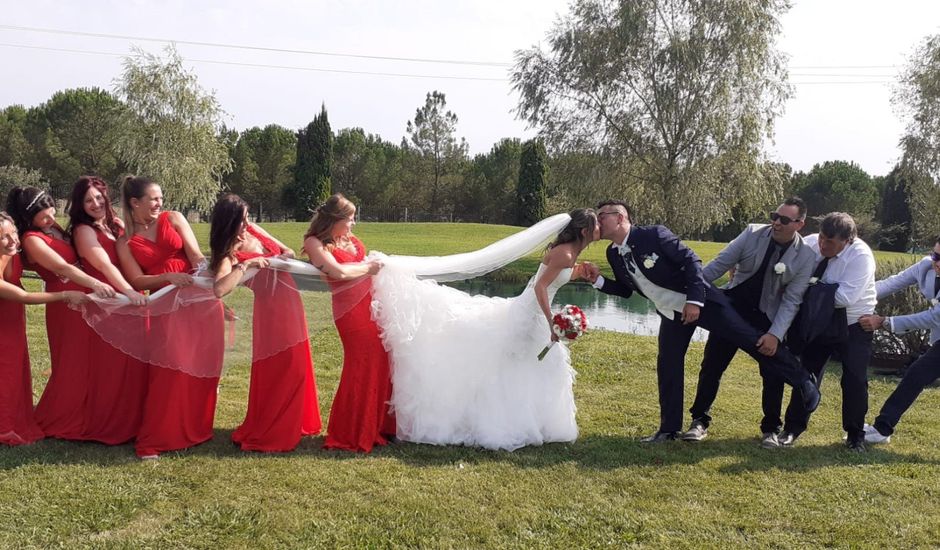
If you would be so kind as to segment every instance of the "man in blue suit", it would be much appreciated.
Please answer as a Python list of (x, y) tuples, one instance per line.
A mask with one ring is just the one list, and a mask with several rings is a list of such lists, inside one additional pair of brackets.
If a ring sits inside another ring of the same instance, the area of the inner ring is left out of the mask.
[(636, 292), (650, 300), (656, 308), (661, 318), (658, 340), (657, 374), (660, 406), (660, 424), (657, 431), (641, 441), (655, 443), (678, 439), (680, 434), (683, 412), (684, 366), (686, 352), (696, 325), (715, 332), (752, 356), (765, 368), (774, 372), (800, 392), (806, 409), (815, 410), (819, 401), (819, 392), (811, 376), (785, 347), (780, 346), (772, 356), (763, 355), (758, 350), (758, 342), (764, 334), (749, 324), (736, 312), (722, 292), (705, 281), (702, 272), (701, 260), (665, 226), (634, 226), (628, 205), (621, 201), (607, 201), (598, 205), (597, 214), (602, 238), (612, 241), (607, 250), (607, 258), (614, 274), (613, 281), (600, 276), (597, 266), (587, 264), (586, 278), (604, 293), (628, 297)]
[(872, 426), (865, 425), (865, 440), (870, 443), (885, 443), (889, 441), (902, 415), (908, 410), (925, 387), (940, 378), (940, 305), (940, 238), (938, 238), (930, 255), (902, 272), (876, 283), (877, 297), (881, 299), (913, 285), (918, 287), (922, 295), (930, 301), (930, 307), (922, 312), (903, 316), (885, 317), (874, 315), (863, 316), (859, 321), (863, 329), (871, 331), (881, 329), (897, 333), (904, 333), (916, 330), (930, 330), (930, 348), (909, 367), (900, 383), (886, 401)]

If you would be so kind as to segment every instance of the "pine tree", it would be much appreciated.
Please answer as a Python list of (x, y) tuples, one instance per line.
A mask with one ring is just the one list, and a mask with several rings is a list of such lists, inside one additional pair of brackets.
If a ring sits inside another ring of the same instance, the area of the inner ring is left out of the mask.
[(520, 168), (518, 184), (516, 190), (516, 223), (521, 226), (529, 226), (539, 221), (545, 217), (546, 203), (545, 187), (547, 170), (546, 165), (546, 154), (542, 142), (535, 140), (530, 140), (523, 144), (520, 160)]

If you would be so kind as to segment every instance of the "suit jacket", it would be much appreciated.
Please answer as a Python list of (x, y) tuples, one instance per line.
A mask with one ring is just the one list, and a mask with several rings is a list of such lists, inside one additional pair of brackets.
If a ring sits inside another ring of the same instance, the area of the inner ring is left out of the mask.
[[(892, 294), (912, 285), (917, 285), (923, 295), (929, 300), (936, 298), (938, 289), (934, 289), (935, 281), (935, 273), (932, 268), (933, 263), (931, 257), (925, 257), (919, 262), (899, 273), (876, 283), (877, 295), (879, 299)], [(933, 345), (940, 337), (940, 306), (932, 305), (927, 310), (914, 314), (892, 317), (892, 327), (894, 332), (903, 333), (915, 330), (930, 330), (930, 341)]]
[[(779, 260), (786, 267), (782, 275), (775, 272), (775, 264), (770, 264), (765, 272), (759, 308), (772, 322), (769, 332), (782, 341), (798, 311), (815, 266), (815, 252), (804, 243), (800, 235), (796, 234), (792, 243)], [(707, 281), (714, 282), (730, 269), (737, 267), (728, 288), (734, 288), (751, 278), (759, 268), (771, 241), (772, 227), (766, 224), (751, 224), (722, 250), (717, 257), (704, 267), (703, 274)]]
[[(702, 275), (701, 261), (694, 252), (681, 242), (677, 236), (664, 226), (632, 226), (626, 242), (631, 249), (634, 262), (648, 280), (656, 285), (687, 295), (687, 301), (705, 303), (706, 291), (709, 287)], [(644, 295), (635, 285), (627, 270), (619, 249), (612, 243), (606, 251), (608, 261), (615, 275), (615, 280), (605, 279), (601, 291), (606, 293), (629, 297), (634, 292)]]

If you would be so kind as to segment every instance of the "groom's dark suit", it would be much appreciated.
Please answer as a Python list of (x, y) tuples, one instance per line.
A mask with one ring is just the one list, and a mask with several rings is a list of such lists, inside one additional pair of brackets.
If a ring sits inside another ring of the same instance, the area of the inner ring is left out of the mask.
[[(758, 353), (756, 343), (763, 333), (750, 325), (735, 311), (722, 291), (708, 284), (703, 277), (701, 260), (665, 226), (632, 226), (626, 242), (630, 252), (624, 252), (615, 243), (607, 248), (607, 258), (616, 280), (605, 279), (599, 289), (604, 293), (630, 297), (634, 291), (656, 303), (656, 299), (644, 293), (637, 282), (637, 270), (655, 287), (684, 294), (687, 302), (702, 305), (697, 325), (721, 335), (752, 356), (765, 368), (777, 373), (789, 384), (811, 393), (816, 391), (815, 385), (809, 382), (809, 374), (783, 345), (772, 358)], [(661, 420), (659, 432), (678, 432), (681, 428), (683, 409), (684, 358), (696, 325), (683, 325), (680, 314), (675, 313), (669, 318), (661, 313), (657, 366)]]

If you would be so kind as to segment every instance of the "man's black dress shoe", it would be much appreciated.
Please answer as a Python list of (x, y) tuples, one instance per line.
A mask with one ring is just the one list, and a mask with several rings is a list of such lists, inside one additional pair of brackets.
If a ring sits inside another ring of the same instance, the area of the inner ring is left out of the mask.
[(647, 443), (661, 443), (669, 441), (674, 441), (680, 438), (681, 434), (680, 432), (668, 432), (658, 431), (649, 436), (640, 439), (640, 442)]
[(807, 412), (811, 413), (816, 410), (820, 402), (820, 393), (816, 382), (816, 378), (811, 372), (808, 378), (800, 387), (800, 391), (804, 407)]

